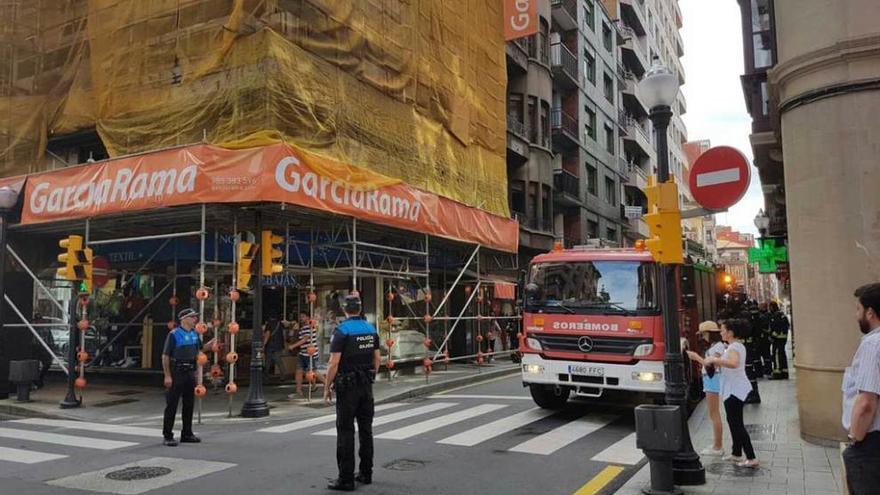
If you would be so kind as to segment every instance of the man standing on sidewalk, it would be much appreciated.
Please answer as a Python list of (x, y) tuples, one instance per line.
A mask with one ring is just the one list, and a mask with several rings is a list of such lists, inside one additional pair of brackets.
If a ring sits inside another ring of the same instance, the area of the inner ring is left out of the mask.
[(854, 356), (851, 366), (846, 369), (843, 380), (843, 412), (842, 419), (843, 427), (847, 430), (850, 443), (843, 455), (848, 487), (850, 495), (861, 495), (876, 494), (880, 485), (880, 411), (878, 407), (878, 398), (880, 398), (880, 282), (863, 286), (857, 289), (854, 294), (857, 299), (857, 316), (860, 329), (864, 335)]

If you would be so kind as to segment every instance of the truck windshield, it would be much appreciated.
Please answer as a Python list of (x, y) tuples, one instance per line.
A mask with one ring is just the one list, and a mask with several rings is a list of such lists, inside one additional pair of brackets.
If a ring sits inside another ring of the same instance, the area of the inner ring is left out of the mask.
[(598, 313), (613, 314), (639, 312), (656, 312), (658, 308), (656, 289), (656, 276), (653, 264), (634, 261), (582, 261), (580, 262), (554, 262), (533, 264), (530, 271), (529, 284), (532, 289), (526, 296), (526, 307), (531, 310), (540, 309), (547, 312), (584, 313)]

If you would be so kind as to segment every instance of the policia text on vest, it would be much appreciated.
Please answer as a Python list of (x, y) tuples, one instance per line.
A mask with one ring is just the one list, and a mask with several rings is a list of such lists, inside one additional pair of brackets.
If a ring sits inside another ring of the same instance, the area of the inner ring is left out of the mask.
[[(332, 337), (330, 348), (331, 354), (327, 376), (329, 386), (325, 387), (324, 398), (328, 404), (332, 404), (331, 393), (336, 391), (337, 431), (337, 452), (338, 478), (329, 484), (328, 489), (350, 491), (355, 490), (355, 481), (365, 484), (372, 483), (373, 453), (372, 425), (374, 414), (374, 402), (372, 385), (380, 364), (379, 337), (375, 328), (361, 316), (361, 300), (356, 296), (346, 296), (344, 308), (347, 319), (338, 326)], [(359, 454), (360, 459), (359, 472), (355, 477), (354, 440), (354, 425), (356, 419), (358, 427), (360, 447)]]
[[(187, 443), (199, 443), (200, 439), (192, 432), (192, 421), (196, 380), (196, 359), (201, 347), (201, 338), (194, 329), (198, 318), (198, 313), (191, 309), (185, 309), (178, 313), (179, 325), (167, 335), (163, 351), (162, 360), (164, 375), (164, 384), (167, 390), (163, 427), (164, 445), (177, 447), (178, 443), (174, 438), (173, 429), (178, 403), (182, 398), (182, 427), (180, 442)], [(204, 346), (204, 350), (208, 349), (213, 343), (213, 341)]]

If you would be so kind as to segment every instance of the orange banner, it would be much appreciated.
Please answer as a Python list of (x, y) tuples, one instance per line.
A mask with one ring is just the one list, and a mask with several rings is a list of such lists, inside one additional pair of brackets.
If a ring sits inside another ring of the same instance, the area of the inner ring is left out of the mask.
[(504, 0), (504, 26), (505, 38), (507, 41), (535, 34), (538, 30), (537, 0)]
[(349, 166), (318, 156), (305, 154), (286, 143), (248, 149), (228, 149), (206, 145), (196, 145), (123, 158), (32, 175), (27, 178), (21, 223), (32, 224), (154, 208), (206, 203), (283, 202), (355, 217), (378, 224), (482, 245), (507, 252), (516, 252), (518, 245), (518, 224), (513, 220), (494, 215), (378, 175), (354, 177), (350, 174), (328, 175)]

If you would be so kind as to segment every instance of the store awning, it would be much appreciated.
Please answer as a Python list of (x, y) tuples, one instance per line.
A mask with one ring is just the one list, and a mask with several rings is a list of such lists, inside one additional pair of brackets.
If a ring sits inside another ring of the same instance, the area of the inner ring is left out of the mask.
[(383, 175), (302, 151), (288, 144), (280, 143), (248, 149), (229, 149), (203, 144), (180, 147), (30, 175), (25, 178), (21, 224), (29, 225), (193, 204), (274, 202), (291, 204), (358, 218), (377, 224), (484, 246), (511, 253), (518, 251), (518, 223), (419, 189)]

